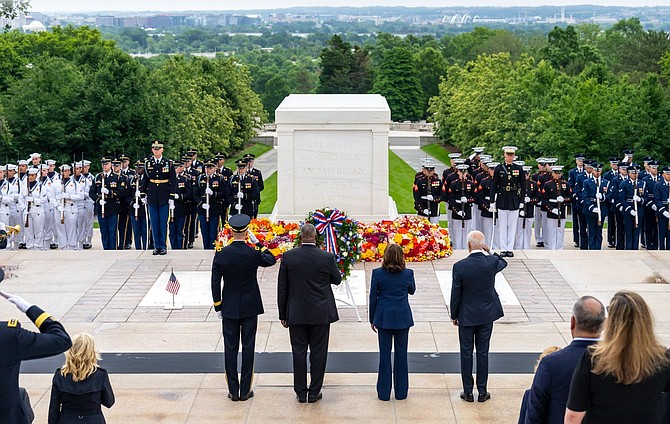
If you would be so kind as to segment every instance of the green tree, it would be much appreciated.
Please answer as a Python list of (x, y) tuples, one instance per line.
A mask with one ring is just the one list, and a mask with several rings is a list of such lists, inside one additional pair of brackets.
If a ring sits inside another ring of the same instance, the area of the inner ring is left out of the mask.
[[(29, 0), (0, 0), (0, 18), (6, 18), (4, 19), (12, 20), (19, 16), (22, 13), (27, 13), (29, 6)], [(6, 24), (3, 30), (7, 31), (12, 28), (10, 24)]]
[(372, 92), (383, 95), (386, 99), (391, 110), (391, 116), (394, 121), (417, 121), (423, 116), (422, 103), (422, 91), (419, 79), (416, 74), (412, 53), (409, 49), (401, 47), (394, 47), (384, 55), (376, 76)]
[(548, 44), (541, 51), (542, 57), (550, 62), (555, 68), (560, 69), (571, 75), (579, 75), (590, 63), (602, 63), (603, 59), (598, 49), (593, 46), (580, 43), (577, 31), (574, 26), (570, 25), (564, 29), (556, 26), (548, 35)]
[(416, 75), (419, 77), (419, 81), (422, 89), (422, 118), (426, 119), (428, 108), (429, 99), (439, 94), (439, 87), (440, 79), (446, 75), (448, 64), (446, 60), (440, 51), (434, 47), (427, 47), (418, 51), (414, 56), (414, 63)]
[(324, 94), (364, 94), (370, 90), (372, 78), (372, 67), (368, 52), (358, 46), (352, 47), (350, 43), (345, 42), (339, 35), (334, 35), (329, 41), (327, 46), (320, 53), (321, 67), (317, 92)]

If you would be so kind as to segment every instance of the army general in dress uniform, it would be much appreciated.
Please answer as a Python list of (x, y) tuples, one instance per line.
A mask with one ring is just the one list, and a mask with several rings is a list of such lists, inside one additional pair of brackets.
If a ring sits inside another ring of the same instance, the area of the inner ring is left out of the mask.
[(163, 157), (163, 144), (155, 140), (152, 145), (152, 149), (153, 157), (149, 158), (145, 163), (145, 172), (147, 177), (144, 181), (145, 184), (141, 191), (146, 192), (148, 209), (151, 225), (151, 230), (154, 246), (153, 255), (165, 255), (167, 252), (167, 232), (170, 196), (174, 174), (172, 170), (172, 161), (168, 160)]
[[(72, 344), (71, 339), (61, 324), (37, 306), (33, 305), (22, 298), (0, 291), (0, 295), (12, 303), (32, 321), (41, 332), (37, 333), (23, 329), (18, 321), (14, 319), (0, 323), (0, 421), (4, 424), (24, 424), (28, 422), (27, 416), (22, 403), (18, 384), (21, 361), (47, 357), (59, 354), (70, 348)], [(0, 268), (0, 274), (5, 274)]]
[[(261, 295), (257, 279), (257, 267), (268, 267), (274, 265), (276, 260), (272, 253), (249, 232), (250, 240), (257, 245), (255, 249), (247, 245), (245, 241), (251, 219), (248, 215), (239, 214), (231, 217), (228, 224), (232, 227), (234, 240), (230, 245), (216, 251), (213, 262), (211, 284), (214, 308), (222, 322), (224, 343), (224, 356), (226, 377), (229, 392), (228, 397), (233, 401), (245, 401), (254, 395), (252, 390), (254, 354), (258, 315), (264, 313)], [(237, 360), (241, 337), (242, 348), (241, 377), (238, 381)], [(223, 288), (220, 286), (223, 279)]]
[(497, 211), (498, 221), (494, 225), (495, 235), (501, 250), (500, 257), (513, 257), (513, 249), (518, 221), (519, 210), (524, 207), (525, 190), (526, 186), (525, 174), (521, 166), (513, 163), (517, 147), (507, 146), (503, 148), (505, 161), (495, 168), (490, 194), (492, 201), (489, 211)]

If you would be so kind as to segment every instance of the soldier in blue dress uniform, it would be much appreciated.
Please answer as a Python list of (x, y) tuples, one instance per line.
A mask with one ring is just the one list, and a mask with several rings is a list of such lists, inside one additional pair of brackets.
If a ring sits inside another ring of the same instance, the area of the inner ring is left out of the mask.
[(628, 166), (628, 174), (630, 178), (624, 181), (619, 187), (619, 199), (623, 208), (622, 212), (624, 219), (625, 241), (625, 250), (638, 250), (640, 242), (640, 233), (644, 216), (644, 206), (643, 197), (646, 184), (638, 178), (639, 168), (635, 165)]
[(243, 159), (236, 161), (237, 172), (230, 177), (228, 189), (228, 203), (230, 206), (230, 216), (241, 213), (252, 216), (254, 212), (256, 203), (260, 200), (260, 193), (254, 177), (247, 173), (247, 162)]
[(163, 144), (155, 140), (152, 144), (152, 154), (154, 155), (145, 162), (145, 172), (148, 178), (144, 180), (145, 185), (143, 189), (147, 194), (147, 202), (149, 215), (151, 222), (151, 229), (154, 246), (153, 255), (165, 255), (167, 252), (167, 235), (170, 193), (173, 186), (174, 173), (172, 171), (172, 162), (163, 157)]
[(89, 196), (95, 203), (95, 212), (97, 215), (103, 247), (104, 250), (117, 250), (117, 236), (118, 216), (121, 202), (126, 194), (125, 182), (119, 179), (119, 176), (115, 174), (111, 171), (111, 158), (103, 157), (101, 160), (103, 171), (96, 176), (93, 183), (90, 188)]
[(654, 188), (654, 198), (657, 210), (659, 233), (659, 248), (662, 250), (670, 250), (670, 167), (667, 166), (662, 169), (662, 180), (657, 183)]
[[(616, 248), (616, 210), (613, 206), (612, 201), (610, 201), (607, 219), (607, 244), (608, 248)], [(619, 176), (618, 165), (619, 161), (617, 157), (610, 157), (609, 160), (610, 166), (610, 170), (602, 175), (602, 179), (609, 181), (611, 186), (613, 179)], [(612, 199), (615, 196), (611, 195)]]
[(264, 190), (264, 182), (262, 174), (260, 170), (254, 167), (255, 155), (249, 153), (244, 155), (244, 158), (247, 163), (247, 173), (253, 177), (256, 183), (257, 188), (259, 193), (258, 201), (254, 203), (254, 212), (251, 218), (257, 218), (258, 213), (259, 205), (261, 201), (260, 193)]
[(219, 229), (220, 216), (223, 212), (223, 207), (227, 194), (227, 185), (222, 181), (221, 176), (216, 173), (216, 164), (212, 161), (205, 162), (205, 172), (199, 176), (192, 188), (192, 198), (198, 205), (198, 215), (202, 236), (204, 249), (214, 249), (214, 243), (217, 237)]
[(140, 190), (144, 186), (143, 181), (146, 177), (144, 170), (144, 162), (138, 160), (135, 164), (135, 172), (129, 174), (126, 202), (129, 206), (130, 219), (133, 229), (136, 250), (147, 250), (147, 236), (148, 220), (146, 202), (146, 194)]
[(655, 186), (661, 179), (658, 173), (659, 163), (653, 159), (645, 163), (647, 168), (647, 172), (644, 177), (637, 176), (645, 182), (645, 189), (643, 198), (645, 210), (644, 219), (645, 247), (648, 250), (658, 250), (659, 246), (659, 239), (657, 209), (654, 198), (654, 190)]
[(600, 176), (604, 165), (600, 163), (593, 165), (592, 178), (586, 179), (582, 185), (583, 211), (586, 217), (586, 223), (588, 227), (588, 250), (601, 250), (603, 238), (602, 233), (602, 227), (605, 219), (608, 215), (612, 194), (609, 188), (610, 182)]

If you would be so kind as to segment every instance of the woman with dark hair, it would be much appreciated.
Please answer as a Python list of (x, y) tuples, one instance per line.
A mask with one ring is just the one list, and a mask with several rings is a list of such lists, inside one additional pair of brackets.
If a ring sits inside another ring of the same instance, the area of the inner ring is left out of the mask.
[[(374, 269), (372, 273), (370, 293), (369, 316), (372, 330), (378, 334), (380, 354), (377, 387), (378, 399), (386, 401), (390, 400), (393, 373), (393, 384), (396, 400), (401, 400), (407, 398), (408, 384), (408, 372), (407, 349), (409, 328), (414, 325), (412, 314), (408, 299), (408, 294), (413, 295), (416, 289), (413, 271), (405, 268), (405, 262), (402, 248), (396, 244), (390, 244), (385, 251), (381, 268)], [(393, 371), (391, 364), (391, 349), (393, 343), (394, 352)]]
[(653, 317), (647, 304), (641, 296), (634, 292), (624, 290), (616, 293), (607, 307), (609, 314), (606, 320), (602, 340), (588, 349), (578, 364), (573, 375), (566, 409), (565, 420), (566, 424), (593, 423), (613, 424), (622, 423), (656, 423), (657, 409), (662, 392), (670, 392), (670, 358), (667, 348), (660, 343), (654, 333)]

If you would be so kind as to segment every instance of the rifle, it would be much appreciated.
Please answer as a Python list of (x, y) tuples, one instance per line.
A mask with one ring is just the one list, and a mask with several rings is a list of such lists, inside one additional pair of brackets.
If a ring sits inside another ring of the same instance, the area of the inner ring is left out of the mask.
[[(136, 186), (135, 199), (135, 203), (138, 207), (140, 203), (139, 188), (140, 177), (141, 176), (137, 175), (135, 176), (136, 180)], [(135, 210), (135, 217), (136, 221), (138, 219), (139, 207), (138, 208), (134, 208)]]
[(600, 200), (598, 196), (600, 190), (600, 186), (599, 182), (600, 178), (596, 178), (596, 199), (598, 211), (598, 216), (597, 225), (600, 227), (602, 224), (601, 211), (600, 209), (601, 205)]
[[(209, 206), (210, 204), (210, 198), (208, 193), (206, 191), (206, 204)], [(206, 222), (209, 222), (209, 216), (210, 214), (209, 207), (206, 210)], [(210, 178), (208, 174), (206, 176), (206, 189), (209, 189), (209, 180)], [(206, 169), (205, 172), (207, 172)]]
[(240, 205), (240, 208), (239, 208), (237, 213), (239, 214), (243, 213), (240, 211), (242, 210), (241, 203), (241, 196), (239, 196), (239, 195), (241, 192), (242, 178), (242, 174), (239, 173), (239, 171), (238, 169), (238, 205)]
[[(526, 227), (526, 213), (525, 208), (526, 210), (526, 206), (525, 203), (523, 208), (524, 214), (522, 222), (522, 229), (525, 229)], [(528, 182), (526, 182), (526, 190), (527, 192), (530, 191)]]
[[(667, 200), (668, 202), (666, 207), (670, 212), (670, 185), (666, 185), (668, 186), (668, 196)], [(669, 232), (670, 230), (670, 219), (668, 219), (668, 223), (667, 228)]]
[[(561, 226), (561, 216), (562, 206), (563, 208), (562, 202), (557, 201), (558, 209), (558, 216), (557, 225), (559, 229)], [(562, 179), (558, 179), (556, 183), (557, 189), (557, 197), (563, 197), (561, 193), (562, 183)], [(574, 207), (573, 209), (572, 208), (574, 214)]]
[[(65, 223), (65, 198), (63, 198), (62, 201), (62, 207), (60, 219), (60, 223), (63, 224)], [(64, 195), (66, 190), (65, 179), (61, 177), (62, 185), (62, 191), (61, 195)]]
[[(33, 202), (29, 201), (27, 206), (26, 213), (26, 217), (24, 225), (24, 228), (29, 228), (29, 215), (31, 208), (32, 203)], [(26, 194), (30, 195), (32, 193), (29, 187), (30, 186), (27, 186), (28, 193)], [(29, 185), (31, 183), (26, 183)]]
[[(105, 219), (105, 196), (104, 192), (101, 192), (101, 200), (102, 198), (101, 207), (101, 217)], [(105, 176), (104, 169), (101, 175), (101, 188), (105, 188)]]
[[(637, 200), (636, 202), (633, 198), (634, 209), (635, 213), (634, 228), (637, 229), (639, 224), (638, 209)], [(637, 178), (634, 183), (634, 195), (635, 197), (638, 193), (637, 184)]]

